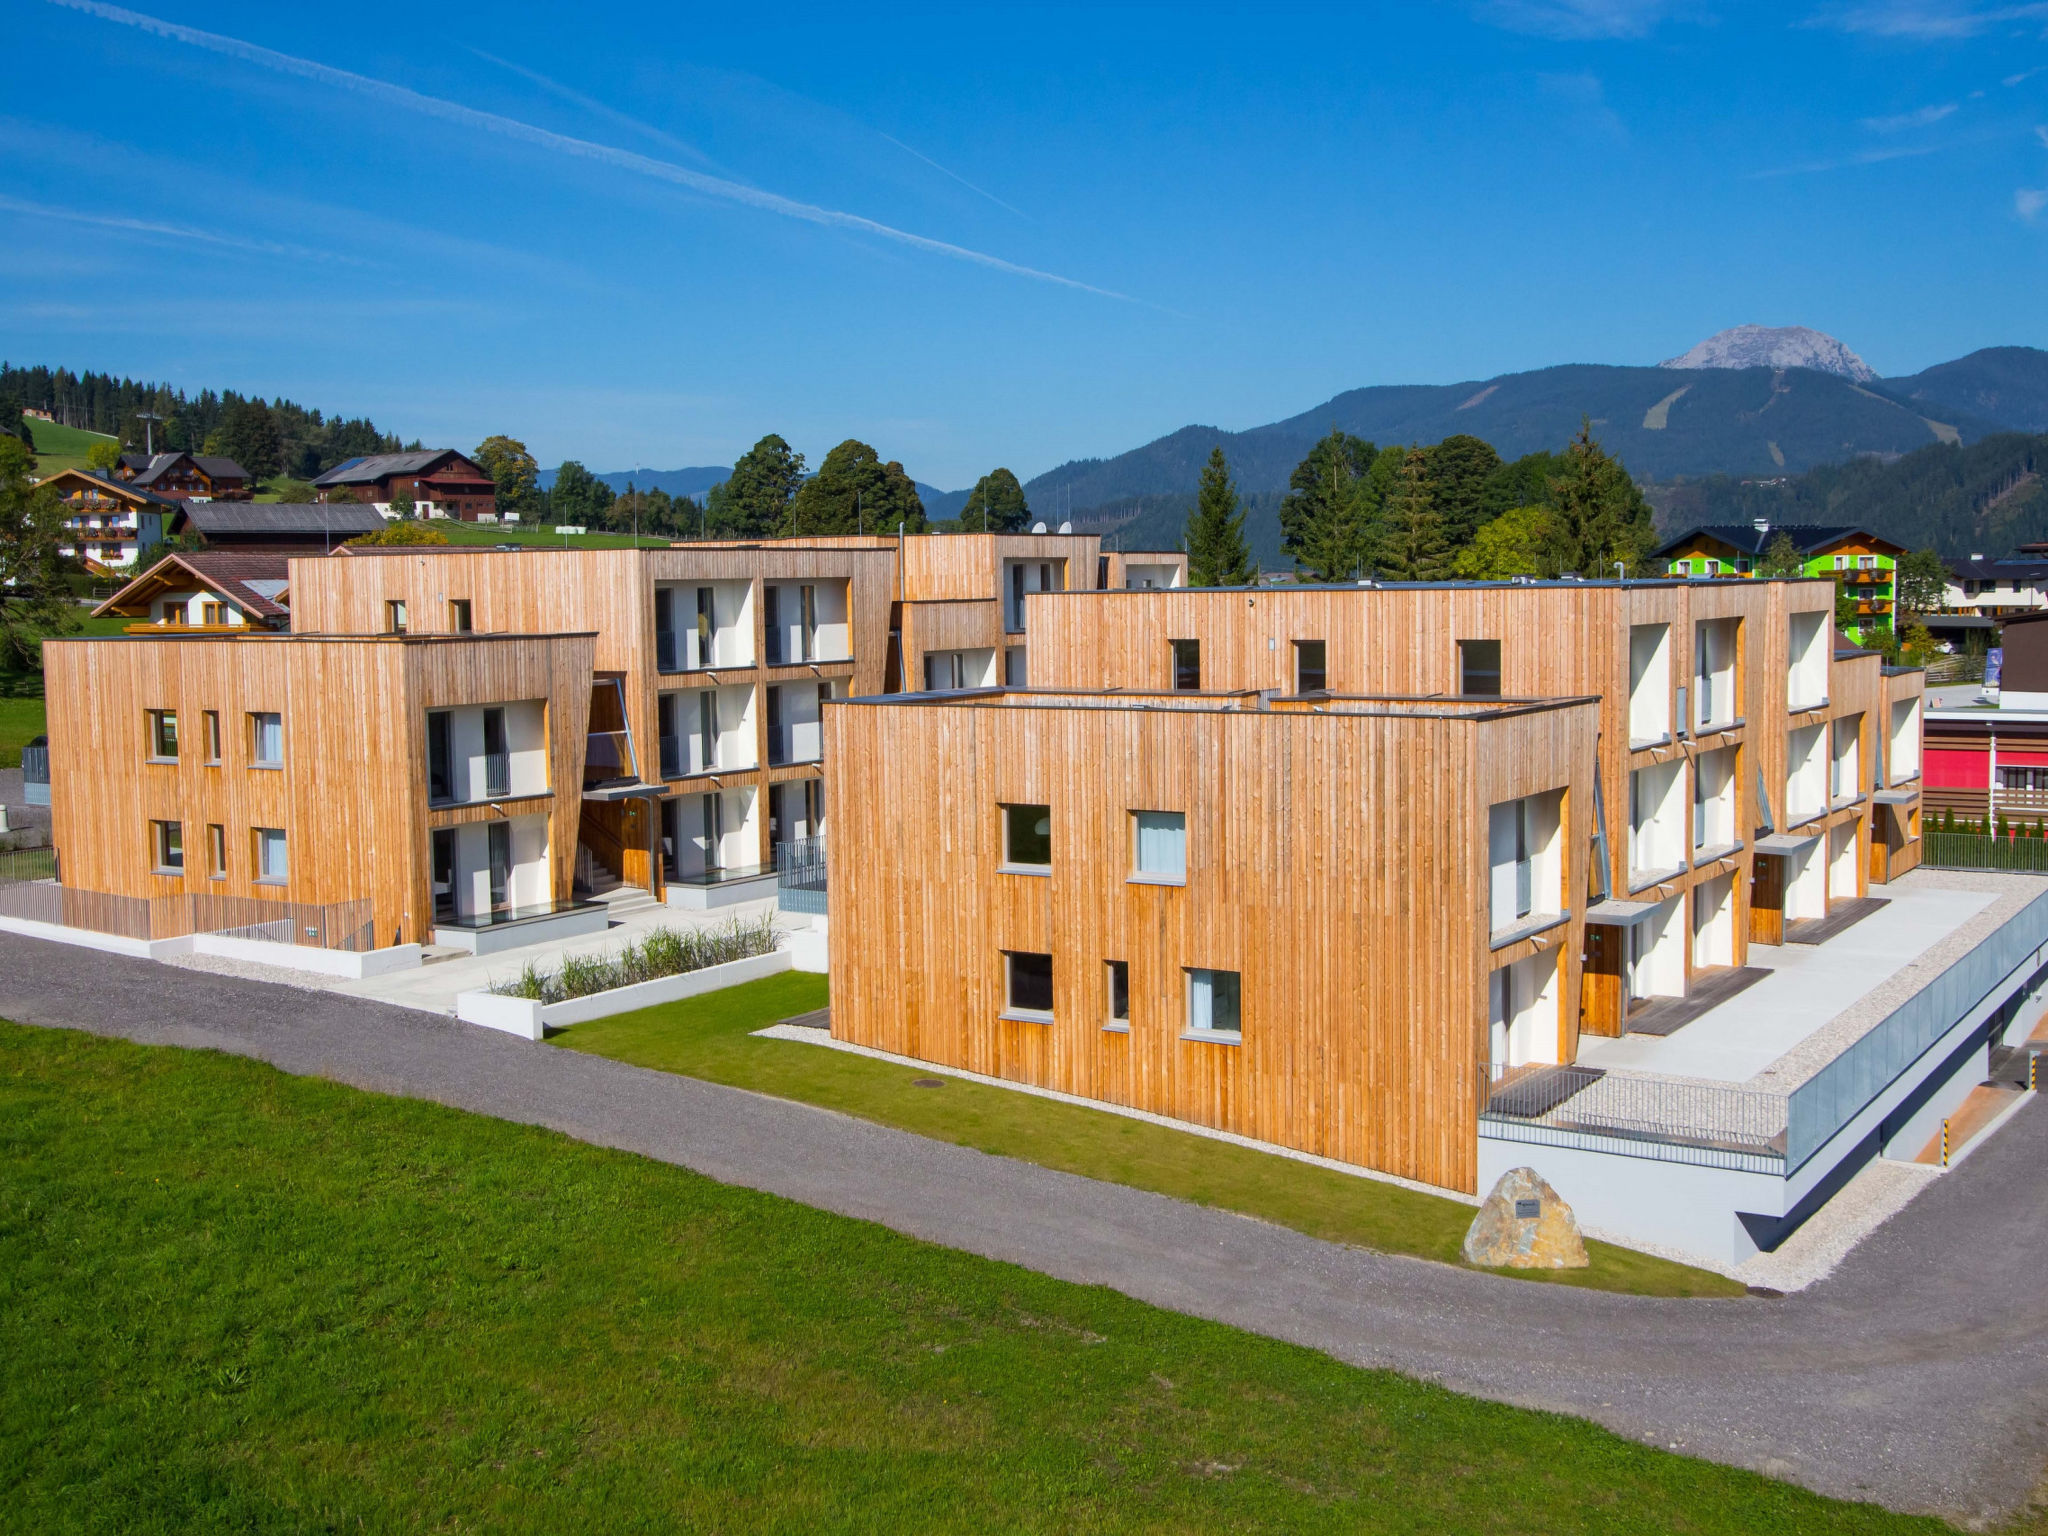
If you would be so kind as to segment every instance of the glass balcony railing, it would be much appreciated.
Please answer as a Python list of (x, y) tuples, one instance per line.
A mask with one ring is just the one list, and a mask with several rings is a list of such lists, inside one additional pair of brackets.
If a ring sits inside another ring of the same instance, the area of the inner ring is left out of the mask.
[(672, 735), (665, 735), (660, 738), (660, 773), (665, 780), (687, 776), (687, 756), (683, 738)]
[(590, 732), (587, 739), (583, 785), (585, 789), (632, 782), (638, 775), (630, 731)]
[(657, 652), (657, 667), (660, 672), (671, 673), (683, 670), (682, 660), (683, 654), (682, 634), (672, 630), (657, 630), (656, 640)]

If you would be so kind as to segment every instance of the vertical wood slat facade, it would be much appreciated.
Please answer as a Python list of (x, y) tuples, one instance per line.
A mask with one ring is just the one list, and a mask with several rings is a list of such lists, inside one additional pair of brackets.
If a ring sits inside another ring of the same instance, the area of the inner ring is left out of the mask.
[[(1542, 949), (1577, 953), (1582, 917), (1494, 951), (1489, 936), (1488, 807), (1522, 795), (1564, 789), (1564, 846), (1582, 847), (1589, 836), (1596, 707), (1586, 702), (1503, 709), (1326, 712), (1221, 702), (1063, 706), (1036, 691), (991, 701), (873, 700), (828, 709), (827, 754), (835, 798), (831, 865), (833, 1034), (859, 1044), (1136, 1107), (1448, 1187), (1473, 1189), (1491, 970)], [(1184, 1038), (1188, 967), (1239, 971), (1243, 987), (1243, 1044)], [(1180, 811), (1187, 817), (1186, 885), (1130, 881), (1131, 811)], [(1054, 830), (1051, 874), (1002, 873), (1002, 804), (1049, 805)], [(1054, 1022), (1004, 1019), (1006, 950), (1054, 956)], [(1108, 1029), (1108, 960), (1130, 966), (1130, 1029)], [(1584, 862), (1564, 859), (1564, 902), (1575, 915), (1585, 908)], [(1576, 995), (1560, 996), (1558, 1057), (1575, 1052)]]
[[(191, 892), (319, 904), (369, 899), (378, 944), (425, 941), (432, 926), (430, 831), (474, 820), (546, 813), (553, 898), (568, 900), (578, 825), (594, 637), (588, 634), (425, 638), (276, 636), (51, 640), (44, 650), (50, 726), (53, 834), (65, 886), (142, 898)], [(549, 793), (446, 808), (428, 806), (426, 716), (430, 709), (543, 700)], [(257, 881), (253, 837), (258, 827), (285, 831), (288, 873), (281, 885)], [(255, 766), (250, 716), (259, 711), (282, 716), (283, 766)], [(175, 821), (183, 827), (183, 874), (156, 874), (150, 822)], [(181, 745), (176, 762), (150, 761), (149, 712), (175, 711)], [(207, 828), (224, 828), (227, 858), (224, 878), (211, 876)], [(207, 711), (221, 719), (221, 761), (207, 762)]]

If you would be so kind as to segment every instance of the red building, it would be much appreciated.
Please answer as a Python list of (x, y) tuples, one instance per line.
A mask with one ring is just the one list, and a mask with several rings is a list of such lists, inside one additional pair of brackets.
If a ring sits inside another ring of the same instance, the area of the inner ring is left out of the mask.
[(471, 522), (486, 514), (495, 515), (495, 484), (482, 468), (459, 452), (443, 449), (376, 455), (349, 460), (312, 481), (323, 502), (348, 501), (368, 503), (387, 514), (402, 491), (411, 497), (417, 517), (442, 516)]

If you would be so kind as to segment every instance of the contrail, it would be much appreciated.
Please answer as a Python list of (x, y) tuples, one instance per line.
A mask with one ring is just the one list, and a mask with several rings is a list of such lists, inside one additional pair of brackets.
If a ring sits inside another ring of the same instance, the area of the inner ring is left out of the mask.
[(273, 70), (361, 94), (402, 109), (642, 175), (706, 195), (822, 226), (853, 230), (995, 270), (1125, 302), (1141, 302), (1117, 292), (894, 227), (855, 214), (823, 208), (611, 146), (583, 140), (249, 43), (154, 18), (95, 0), (49, 0), (54, 4)]
[(1028, 215), (928, 156), (886, 133), (876, 130), (884, 139), (981, 196), (1019, 217), (1030, 221)]
[(0, 194), (0, 212), (9, 212), (121, 231), (170, 237), (263, 254), (302, 259), (324, 259), (364, 265), (354, 258), (287, 244), (250, 240), (185, 226), (36, 203)]
[(710, 157), (688, 143), (527, 67), (469, 46), (467, 50), (477, 57), (517, 75), (582, 109), (622, 127), (647, 136), (671, 149), (707, 164), (713, 163)]

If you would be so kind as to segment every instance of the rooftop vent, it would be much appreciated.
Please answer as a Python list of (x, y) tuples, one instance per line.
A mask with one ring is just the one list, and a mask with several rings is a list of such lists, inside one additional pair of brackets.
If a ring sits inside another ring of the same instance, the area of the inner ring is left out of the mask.
[(1768, 532), (1771, 526), (1767, 518), (1759, 517), (1753, 521), (1753, 527), (1757, 534), (1762, 535)]

